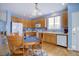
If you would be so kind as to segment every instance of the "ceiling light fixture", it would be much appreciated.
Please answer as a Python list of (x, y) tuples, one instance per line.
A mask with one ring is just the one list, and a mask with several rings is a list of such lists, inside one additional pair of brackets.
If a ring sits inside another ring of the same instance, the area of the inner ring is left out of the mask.
[(39, 11), (41, 10), (38, 8), (38, 3), (35, 3), (35, 8), (32, 15), (35, 17), (41, 16), (43, 14)]

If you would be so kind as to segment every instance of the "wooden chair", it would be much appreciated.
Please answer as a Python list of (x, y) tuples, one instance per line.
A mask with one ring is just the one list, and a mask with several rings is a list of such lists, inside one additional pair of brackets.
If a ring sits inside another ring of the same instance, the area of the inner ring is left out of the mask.
[[(33, 51), (35, 49), (43, 48), (42, 47), (42, 42), (38, 41), (40, 42), (35, 42), (37, 43), (33, 45), (32, 47)], [(39, 47), (40, 48), (38, 48), (38, 47)]]
[(24, 45), (23, 47), (23, 41), (21, 36), (17, 35), (9, 35), (11, 36), (7, 36), (8, 40), (8, 43), (10, 51), (12, 55), (23, 55), (24, 53), (24, 47), (23, 49)]

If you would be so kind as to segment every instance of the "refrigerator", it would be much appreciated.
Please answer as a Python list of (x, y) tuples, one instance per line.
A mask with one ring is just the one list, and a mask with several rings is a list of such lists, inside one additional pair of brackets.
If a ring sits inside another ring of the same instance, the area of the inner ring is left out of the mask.
[(12, 22), (12, 33), (19, 33), (19, 35), (22, 35), (23, 33), (23, 24), (21, 23)]

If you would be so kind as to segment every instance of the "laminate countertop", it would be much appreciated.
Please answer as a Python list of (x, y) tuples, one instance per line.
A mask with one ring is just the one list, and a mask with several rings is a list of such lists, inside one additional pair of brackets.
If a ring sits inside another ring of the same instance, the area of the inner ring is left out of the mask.
[(59, 35), (68, 35), (68, 33), (61, 32), (57, 32), (49, 31), (36, 31), (39, 33), (49, 33)]
[(68, 35), (68, 33), (60, 32), (58, 32), (54, 31), (56, 32), (52, 31), (25, 31), (28, 32), (32, 32), (43, 33), (49, 33), (59, 35)]

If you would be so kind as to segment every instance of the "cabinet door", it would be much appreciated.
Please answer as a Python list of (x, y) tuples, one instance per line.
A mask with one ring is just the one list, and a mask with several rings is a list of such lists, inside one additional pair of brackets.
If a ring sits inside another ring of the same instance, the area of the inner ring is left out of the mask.
[(23, 27), (25, 27), (25, 22), (27, 21), (22, 20)]
[(51, 43), (56, 44), (57, 44), (57, 35), (55, 34), (51, 34), (50, 41)]
[(46, 33), (43, 33), (43, 41), (46, 41), (47, 43), (48, 38)]
[(57, 44), (57, 38), (55, 34), (48, 33), (44, 33), (46, 34), (43, 34), (43, 40), (49, 43), (56, 44)]
[(64, 11), (62, 15), (62, 24), (63, 28), (67, 28), (68, 26), (68, 15), (67, 11)]
[(52, 43), (50, 41), (50, 37), (52, 36), (48, 35), (47, 36), (46, 41), (50, 43)]
[(40, 21), (41, 27), (45, 27), (45, 19), (41, 19)]
[(50, 43), (53, 43), (51, 42), (52, 38), (52, 37), (50, 33), (48, 33), (46, 37), (47, 37), (46, 41)]
[(31, 20), (31, 27), (34, 28), (35, 28), (35, 20)]
[(32, 27), (33, 25), (35, 28), (35, 24), (38, 23), (42, 26), (40, 27), (45, 27), (45, 19), (38, 19), (36, 20), (32, 20)]

